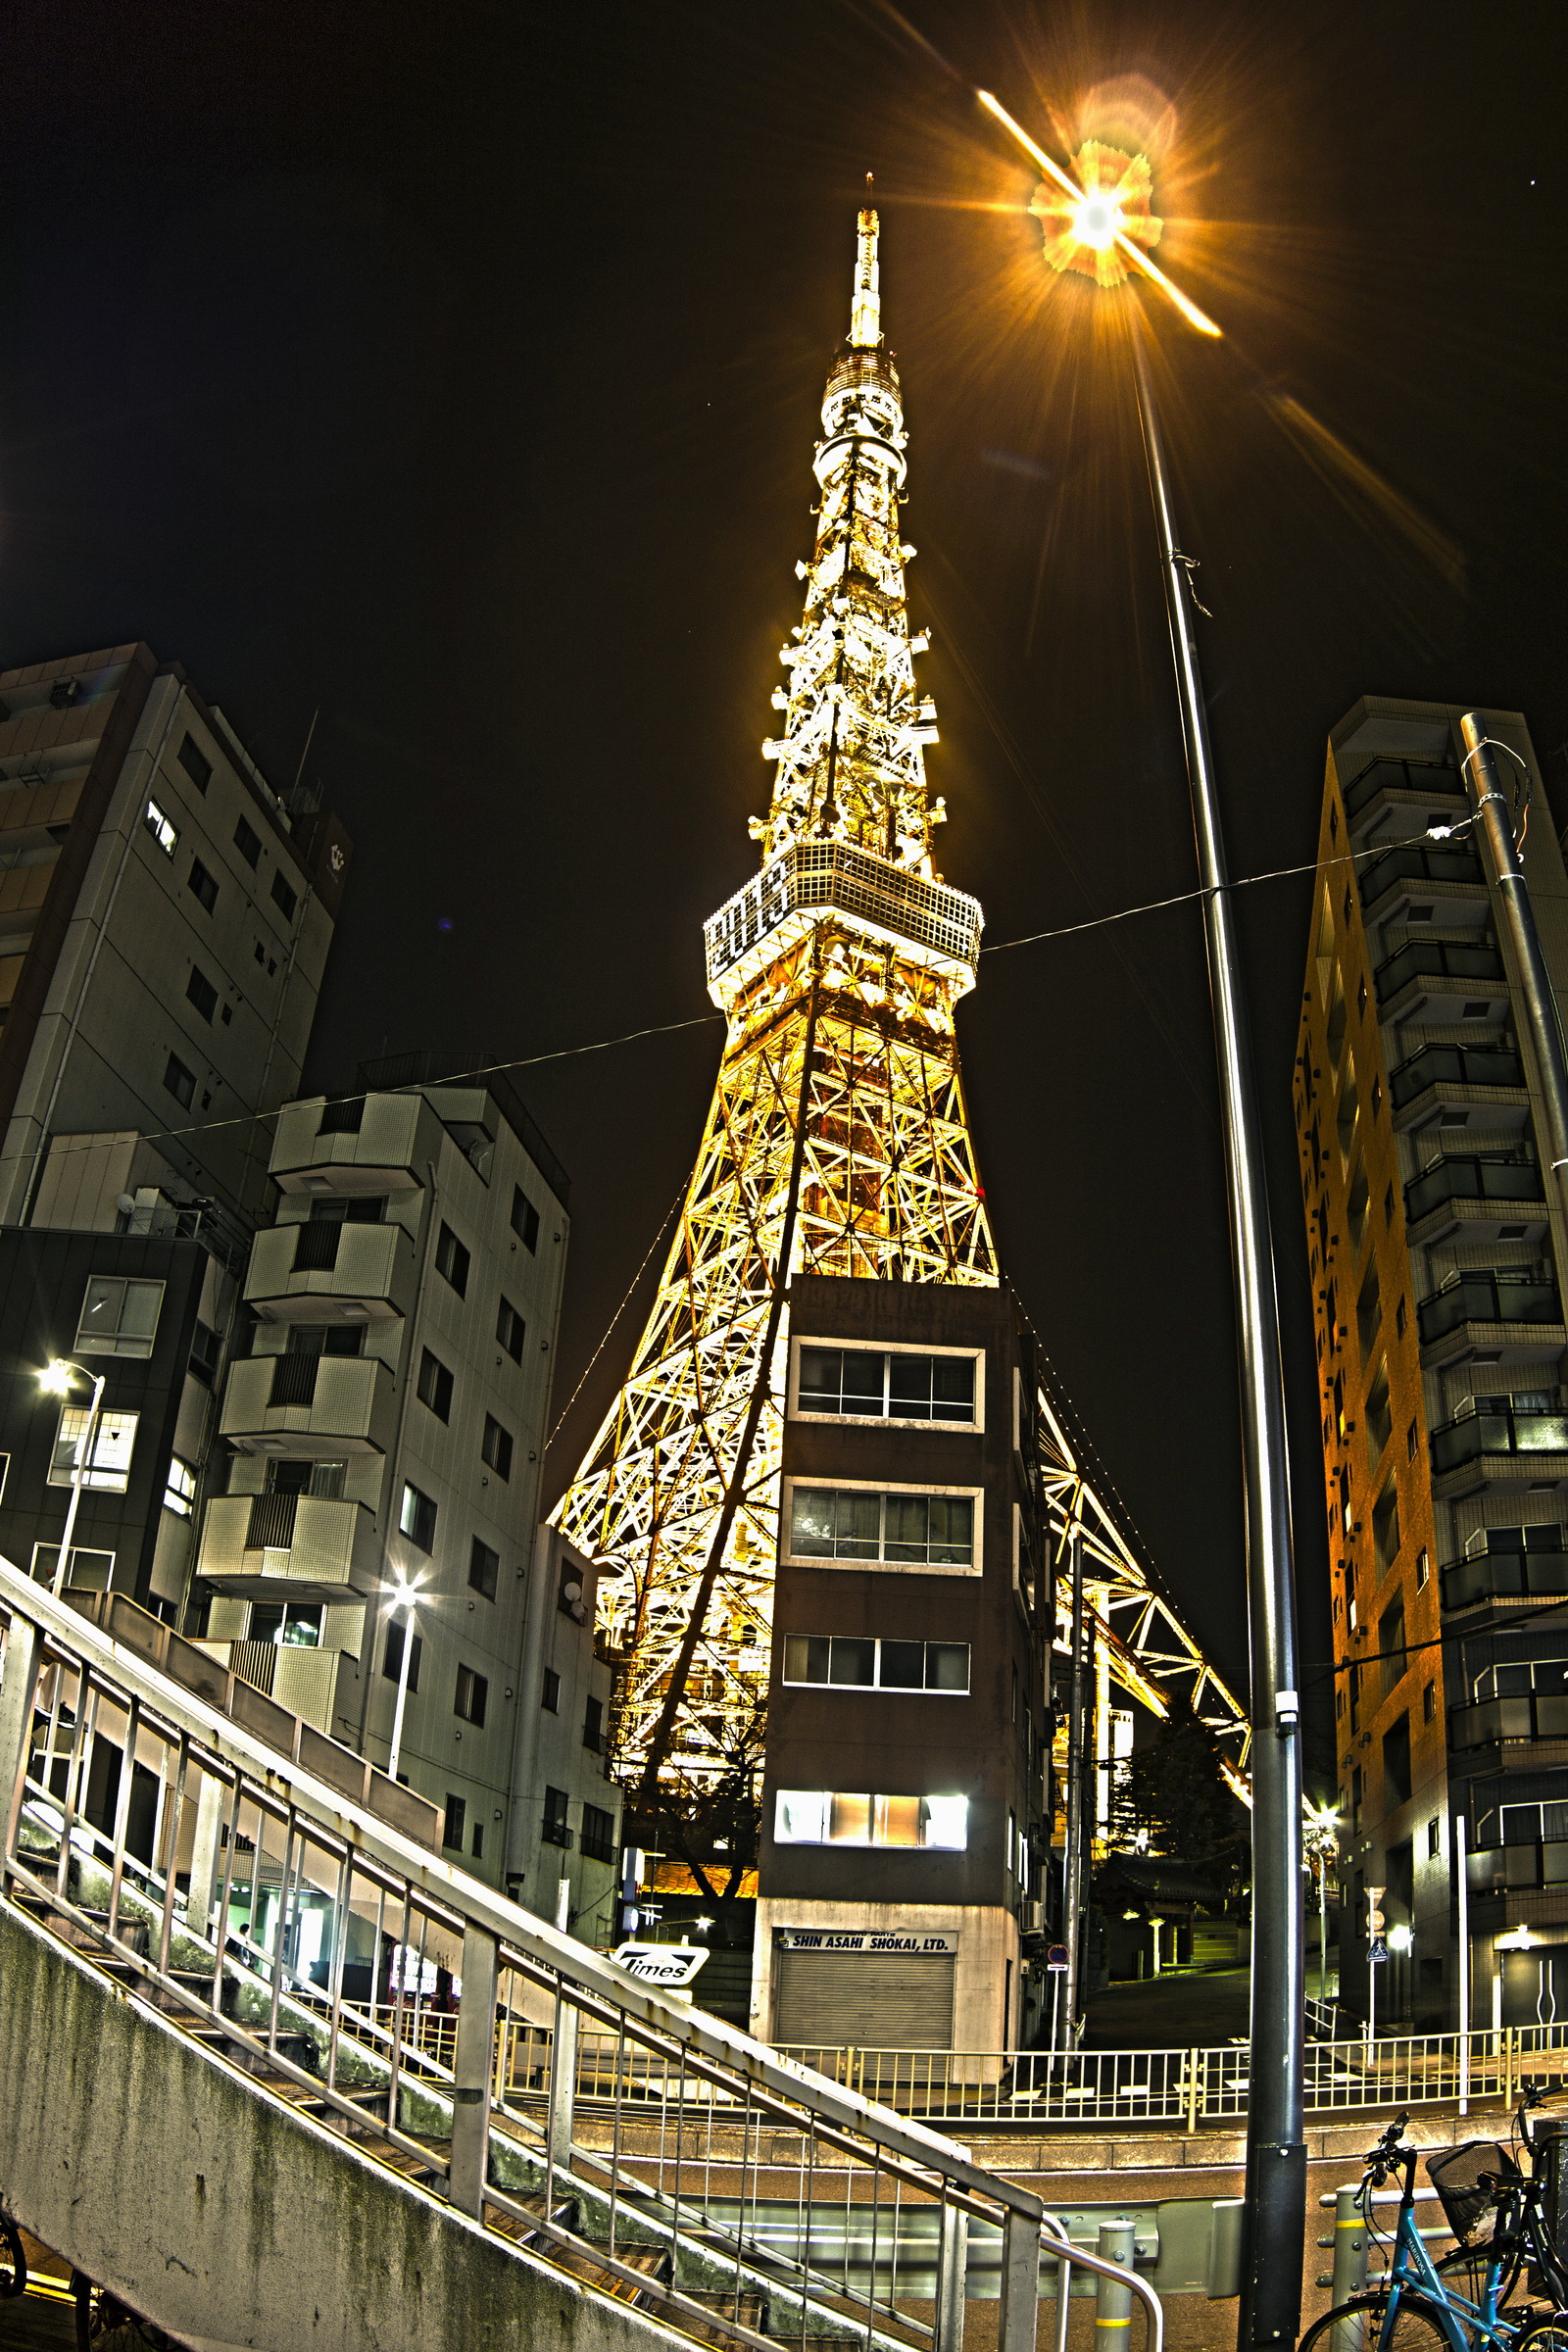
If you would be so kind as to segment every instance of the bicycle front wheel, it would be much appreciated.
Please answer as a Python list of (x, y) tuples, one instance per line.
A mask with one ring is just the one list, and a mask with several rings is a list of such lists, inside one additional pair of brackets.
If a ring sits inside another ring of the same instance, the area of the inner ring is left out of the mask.
[[(1478, 2308), (1482, 2305), (1493, 2261), (1492, 2250), (1485, 2243), (1476, 2247), (1460, 2246), (1437, 2262), (1436, 2267), (1447, 2289), (1464, 2297)], [(1506, 2305), (1519, 2286), (1523, 2271), (1522, 2255), (1515, 2246), (1505, 2252), (1496, 2282), (1496, 2305), (1499, 2310)]]
[[(1387, 2320), (1389, 2297), (1381, 2291), (1368, 2291), (1334, 2308), (1311, 2327), (1299, 2341), (1298, 2352), (1452, 2352), (1449, 2340), (1435, 2306), (1418, 2294), (1402, 2293), (1389, 2326)], [(1568, 2352), (1568, 2343), (1561, 2347), (1541, 2346), (1540, 2352)]]
[(1559, 2312), (1545, 2315), (1525, 2327), (1516, 2340), (1515, 2352), (1568, 2352), (1568, 2313)]

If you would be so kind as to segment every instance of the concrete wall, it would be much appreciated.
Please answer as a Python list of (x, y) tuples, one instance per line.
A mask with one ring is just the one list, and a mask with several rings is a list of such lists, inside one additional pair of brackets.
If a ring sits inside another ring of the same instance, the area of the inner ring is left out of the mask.
[(429, 2352), (434, 2345), (479, 2352), (521, 2344), (563, 2352), (653, 2352), (685, 2340), (515, 2251), (258, 2089), (119, 1990), (15, 1911), (0, 1904), (0, 2108), (7, 2120), (0, 2190), (19, 2220), (47, 2244), (199, 2352)]

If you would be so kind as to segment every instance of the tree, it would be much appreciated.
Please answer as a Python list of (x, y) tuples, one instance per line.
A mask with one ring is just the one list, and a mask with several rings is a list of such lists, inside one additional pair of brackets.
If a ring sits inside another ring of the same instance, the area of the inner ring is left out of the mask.
[(1149, 1741), (1134, 1751), (1119, 1777), (1112, 1800), (1112, 1837), (1119, 1847), (1134, 1847), (1197, 1864), (1230, 1862), (1249, 1836), (1246, 1812), (1225, 1782), (1216, 1739), (1186, 1698), (1178, 1697)]

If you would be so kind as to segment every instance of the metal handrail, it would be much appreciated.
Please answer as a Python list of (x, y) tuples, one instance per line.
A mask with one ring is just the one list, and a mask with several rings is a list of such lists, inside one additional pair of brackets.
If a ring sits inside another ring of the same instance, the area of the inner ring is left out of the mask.
[[(119, 1981), (191, 2023), (220, 2021), (227, 2041), (346, 2122), (364, 2124), (455, 2206), (485, 2224), (635, 2286), (671, 2325), (693, 2317), (750, 2346), (764, 2341), (746, 2316), (758, 2296), (808, 2332), (851, 2312), (870, 2351), (959, 2352), (966, 2223), (976, 2218), (1003, 2232), (1001, 2352), (1034, 2348), (1045, 2209), (1032, 2190), (983, 2170), (954, 2139), (655, 1991), (360, 1806), (2, 1560), (0, 1685), (0, 1895), (112, 1961)], [(900, 2289), (898, 2214), (935, 2207), (941, 2252), (933, 2318), (928, 2280)], [(869, 2231), (869, 2257), (826, 2270), (811, 2239), (812, 2215), (842, 2212), (849, 2201)], [(442, 1967), (464, 1986), (450, 2059), (422, 2047), (426, 1977)], [(133, 1761), (154, 1775), (158, 1796), (151, 1862), (127, 1849)], [(786, 2192), (802, 2217), (794, 2252), (760, 2240), (759, 2217)], [(1152, 2352), (1160, 2346), (1159, 2311), (1142, 2280), (1075, 2248), (1069, 2261), (1125, 2287), (1150, 2307)], [(509, 2058), (521, 2026), (540, 2064), (519, 2086)], [(599, 2098), (581, 2097), (581, 2038), (592, 2037)], [(85, 1819), (88, 1788), (118, 1784), (112, 1813)], [(349, 1967), (368, 1967), (370, 2003), (346, 1997)], [(626, 2259), (639, 2249), (669, 2275), (662, 2282)], [(119, 1760), (91, 1777), (99, 1741)], [(736, 2221), (708, 2211), (736, 2195)]]

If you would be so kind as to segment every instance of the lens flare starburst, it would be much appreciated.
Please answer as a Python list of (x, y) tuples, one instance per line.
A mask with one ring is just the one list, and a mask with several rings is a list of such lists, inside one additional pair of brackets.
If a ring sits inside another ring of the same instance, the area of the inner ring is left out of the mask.
[(1076, 270), (1107, 289), (1123, 284), (1131, 273), (1124, 243), (1130, 238), (1151, 249), (1158, 242), (1164, 223), (1152, 212), (1152, 176), (1149, 160), (1089, 139), (1072, 159), (1073, 189), (1052, 178), (1041, 182), (1030, 205), (1042, 224), (1045, 258), (1056, 271)]

